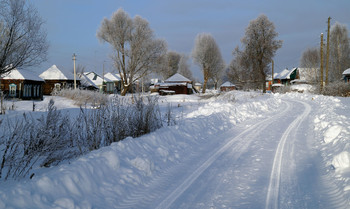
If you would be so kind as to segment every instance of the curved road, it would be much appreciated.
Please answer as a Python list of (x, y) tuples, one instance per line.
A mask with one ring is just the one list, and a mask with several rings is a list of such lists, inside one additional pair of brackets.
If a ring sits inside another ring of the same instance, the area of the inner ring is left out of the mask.
[(309, 117), (313, 109), (308, 103), (296, 101), (284, 101), (278, 114), (271, 114), (262, 119), (247, 121), (222, 134), (208, 144), (204, 145), (196, 152), (191, 154), (186, 161), (166, 170), (157, 176), (146, 186), (140, 188), (127, 198), (120, 202), (117, 208), (157, 208), (161, 209), (170, 208), (267, 208), (345, 208), (345, 203), (335, 189), (331, 187), (326, 175), (322, 175), (321, 158), (313, 148), (313, 118)]

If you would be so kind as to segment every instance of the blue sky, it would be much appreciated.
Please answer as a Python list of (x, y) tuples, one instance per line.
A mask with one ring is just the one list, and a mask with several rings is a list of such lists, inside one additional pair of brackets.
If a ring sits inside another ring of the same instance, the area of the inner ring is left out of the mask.
[[(261, 14), (265, 14), (274, 23), (280, 39), (284, 41), (282, 48), (278, 50), (275, 59), (275, 70), (279, 72), (286, 68), (298, 67), (301, 53), (307, 48), (318, 46), (320, 41), (320, 33), (326, 34), (328, 16), (332, 18), (331, 23), (339, 22), (349, 26), (350, 22), (350, 0), (296, 0), (290, 1), (272, 0), (153, 0), (30, 0), (46, 22), (44, 26), (47, 31), (50, 45), (48, 61), (40, 66), (39, 70), (43, 71), (54, 64), (67, 70), (73, 69), (72, 53), (77, 53), (77, 64), (85, 66), (87, 71), (95, 71), (101, 73), (103, 64), (105, 64), (105, 72), (114, 71), (109, 55), (112, 52), (109, 45), (100, 43), (96, 37), (96, 33), (104, 17), (109, 19), (114, 11), (121, 7), (132, 17), (139, 15), (148, 20), (157, 37), (166, 40), (168, 49), (190, 55), (194, 44), (194, 39), (198, 33), (207, 32), (213, 35), (219, 46), (226, 63), (229, 64), (232, 58), (232, 52), (240, 42), (250, 21), (256, 18)], [(199, 69), (190, 60), (193, 73), (201, 81), (202, 77)]]

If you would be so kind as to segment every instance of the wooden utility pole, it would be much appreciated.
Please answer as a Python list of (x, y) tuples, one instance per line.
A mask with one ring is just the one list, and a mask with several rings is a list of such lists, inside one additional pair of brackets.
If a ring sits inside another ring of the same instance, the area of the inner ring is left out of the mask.
[(74, 89), (76, 89), (76, 57), (75, 53), (73, 53), (73, 57), (74, 71)]
[(328, 23), (327, 38), (327, 47), (326, 51), (327, 49), (326, 54), (326, 71), (325, 80), (325, 84), (328, 85), (328, 81), (329, 65), (329, 45), (330, 29), (330, 23), (331, 17), (328, 18)]
[(320, 54), (321, 61), (320, 72), (320, 91), (322, 91), (323, 87), (323, 58), (324, 60), (323, 55), (323, 33), (321, 33), (321, 39)]

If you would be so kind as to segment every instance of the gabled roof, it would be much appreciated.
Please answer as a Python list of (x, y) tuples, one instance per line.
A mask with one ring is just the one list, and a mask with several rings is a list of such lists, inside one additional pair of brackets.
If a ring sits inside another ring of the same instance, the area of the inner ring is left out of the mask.
[(74, 80), (74, 76), (73, 73), (60, 70), (56, 65), (52, 65), (51, 67), (39, 75), (39, 77), (43, 78), (45, 80)]
[(44, 81), (43, 79), (39, 77), (33, 72), (26, 70), (19, 70), (15, 68), (16, 69), (11, 70), (10, 72), (6, 74), (6, 76), (1, 79), (10, 80), (25, 80), (40, 81)]
[(85, 72), (82, 74), (86, 76), (86, 78), (87, 78), (96, 85), (98, 86), (102, 86), (103, 81), (108, 82), (114, 82), (109, 79), (105, 77), (102, 80), (102, 77), (96, 73), (94, 72)]
[(192, 81), (182, 75), (178, 73), (176, 73), (176, 74), (172, 76), (166, 80), (164, 81), (167, 82), (190, 82)]
[(296, 68), (294, 68), (290, 70), (286, 69), (285, 69), (276, 76), (275, 75), (274, 79), (290, 79), (290, 75), (296, 70), (298, 69)]
[(80, 82), (82, 86), (89, 87), (91, 86), (96, 88), (97, 89), (98, 89), (98, 85), (97, 87), (94, 82), (93, 82), (84, 74), (80, 74), (79, 77), (80, 75), (81, 82)]
[(105, 78), (106, 78), (112, 81), (120, 81), (121, 80), (119, 75), (118, 74), (114, 74), (109, 72), (110, 73), (105, 74), (104, 77)]
[(230, 87), (235, 86), (235, 85), (228, 81), (227, 81), (220, 86), (222, 87)]

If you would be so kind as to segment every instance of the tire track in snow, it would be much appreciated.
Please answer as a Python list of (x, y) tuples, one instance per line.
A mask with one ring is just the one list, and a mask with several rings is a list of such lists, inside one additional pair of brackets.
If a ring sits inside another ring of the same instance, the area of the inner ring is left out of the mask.
[(281, 171), (283, 154), (285, 145), (288, 138), (292, 130), (299, 127), (300, 125), (306, 118), (310, 113), (311, 111), (311, 106), (308, 104), (304, 102), (299, 102), (303, 104), (305, 108), (304, 112), (300, 115), (291, 123), (283, 134), (279, 143), (277, 147), (275, 155), (271, 172), (268, 190), (266, 198), (265, 209), (278, 208), (279, 193), (280, 183)]
[[(202, 173), (220, 157), (223, 153), (234, 145), (236, 141), (240, 142), (240, 140), (244, 135), (252, 133), (256, 133), (258, 129), (263, 129), (278, 118), (290, 111), (291, 107), (289, 103), (283, 102), (287, 107), (281, 112), (267, 119), (261, 121), (245, 130), (235, 137), (231, 139), (213, 154), (209, 156), (206, 161), (205, 161), (196, 169), (174, 190), (155, 208), (160, 209), (164, 209), (168, 208), (185, 192)], [(245, 141), (235, 146), (235, 150), (239, 151), (239, 150), (245, 150), (253, 140), (253, 137), (249, 142)], [(241, 151), (236, 156), (237, 159), (243, 151)]]

